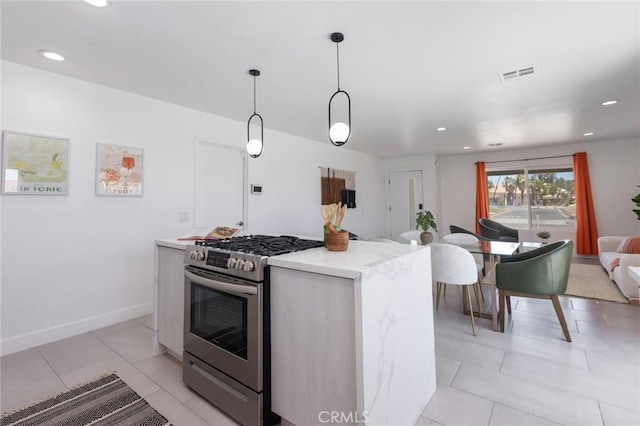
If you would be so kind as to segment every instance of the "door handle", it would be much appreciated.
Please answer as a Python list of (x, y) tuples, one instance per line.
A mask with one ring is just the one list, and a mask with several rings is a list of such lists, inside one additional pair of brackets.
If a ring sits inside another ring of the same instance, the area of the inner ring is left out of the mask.
[(244, 225), (243, 221), (240, 221), (235, 224), (238, 226), (242, 226)]
[(213, 289), (238, 295), (256, 295), (258, 290), (256, 286), (229, 283), (218, 281), (197, 275), (185, 269), (185, 276), (191, 281), (206, 287)]

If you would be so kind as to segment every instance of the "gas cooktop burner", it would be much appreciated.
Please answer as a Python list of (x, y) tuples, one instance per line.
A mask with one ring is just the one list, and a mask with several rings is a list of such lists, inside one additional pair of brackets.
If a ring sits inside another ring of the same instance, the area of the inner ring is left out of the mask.
[(221, 240), (214, 240), (196, 241), (195, 245), (235, 252), (248, 253), (263, 256), (272, 256), (325, 246), (322, 241), (308, 240), (303, 239), (293, 236), (286, 236), (250, 235), (248, 236), (242, 236)]

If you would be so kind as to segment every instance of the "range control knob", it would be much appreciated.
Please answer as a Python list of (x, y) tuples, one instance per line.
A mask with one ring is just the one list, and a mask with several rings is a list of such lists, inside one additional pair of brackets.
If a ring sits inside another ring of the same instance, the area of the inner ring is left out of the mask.
[(235, 269), (236, 267), (237, 259), (235, 258), (229, 258), (227, 261), (227, 268), (230, 269)]
[(202, 261), (205, 260), (205, 253), (203, 252), (197, 252), (197, 259), (198, 261)]
[(245, 262), (243, 270), (246, 271), (252, 271), (255, 269), (255, 265), (253, 261), (249, 260), (245, 261)]
[(245, 261), (241, 259), (238, 259), (236, 265), (236, 269), (239, 270), (243, 270), (245, 266)]
[(189, 258), (193, 260), (196, 260), (197, 256), (197, 251), (191, 251), (189, 255)]

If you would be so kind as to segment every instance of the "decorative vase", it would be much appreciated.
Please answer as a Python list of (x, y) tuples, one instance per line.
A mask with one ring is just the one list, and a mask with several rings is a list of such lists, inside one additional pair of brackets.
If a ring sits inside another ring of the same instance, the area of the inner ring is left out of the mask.
[(339, 252), (346, 251), (348, 247), (349, 239), (349, 233), (346, 231), (340, 231), (338, 232), (328, 232), (326, 235), (326, 247), (328, 251)]
[(431, 243), (433, 240), (433, 236), (431, 232), (423, 232), (420, 234), (420, 238), (422, 245), (425, 245)]
[[(324, 242), (326, 247), (327, 235), (330, 232), (328, 227), (325, 224), (323, 227)], [(336, 232), (340, 232), (341, 230), (340, 226), (336, 225), (333, 225), (334, 229)]]

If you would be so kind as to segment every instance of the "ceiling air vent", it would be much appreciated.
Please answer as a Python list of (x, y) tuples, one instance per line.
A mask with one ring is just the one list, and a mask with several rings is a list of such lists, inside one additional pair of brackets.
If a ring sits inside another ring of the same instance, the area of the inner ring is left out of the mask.
[(501, 79), (503, 82), (509, 80), (518, 78), (518, 71), (508, 71), (510, 72), (505, 72), (500, 74)]
[(534, 66), (529, 66), (531, 67), (526, 67), (515, 70), (508, 71), (499, 73), (499, 77), (502, 83), (504, 83), (508, 81), (512, 81), (517, 80), (526, 76), (530, 76), (535, 74), (536, 70)]
[(528, 75), (534, 74), (534, 67), (532, 66), (530, 67), (529, 67), (518, 70), (518, 77), (522, 77)]

